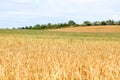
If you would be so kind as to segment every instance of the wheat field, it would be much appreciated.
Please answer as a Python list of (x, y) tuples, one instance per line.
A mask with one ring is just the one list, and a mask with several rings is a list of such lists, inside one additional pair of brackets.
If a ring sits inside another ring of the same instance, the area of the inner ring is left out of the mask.
[(96, 33), (100, 32), (105, 33), (103, 32), (112, 33), (120, 32), (120, 26), (116, 26), (118, 25), (114, 26), (116, 25), (112, 26), (108, 25), (110, 26), (87, 26), (81, 27), (83, 26), (75, 27), (68, 28), (54, 29), (49, 31), (54, 31), (67, 32), (90, 32), (88, 33), (93, 32), (98, 32)]
[(25, 37), (13, 36), (0, 36), (0, 80), (120, 80), (120, 43), (119, 41), (115, 41), (109, 40), (110, 41), (100, 40), (87, 40), (67, 39), (49, 39)]

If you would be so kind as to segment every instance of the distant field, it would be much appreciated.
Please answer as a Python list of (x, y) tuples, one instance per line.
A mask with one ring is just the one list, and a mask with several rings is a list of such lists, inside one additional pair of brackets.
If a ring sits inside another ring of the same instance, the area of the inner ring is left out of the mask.
[[(55, 29), (54, 31), (50, 31), (46, 30), (48, 31), (44, 30), (46, 31), (42, 30), (44, 31), (40, 30), (13, 30), (5, 29), (7, 30), (1, 29), (0, 32), (0, 36), (12, 36), (25, 37), (40, 38), (45, 38), (60, 39), (73, 39), (88, 40), (115, 40), (119, 41), (120, 39), (120, 32), (109, 32), (111, 33), (107, 32), (109, 33), (103, 32), (66, 32), (68, 31), (64, 32), (58, 31)], [(61, 30), (63, 29), (59, 29), (57, 30)]]
[(54, 29), (50, 31), (56, 31), (69, 32), (104, 32), (104, 33), (108, 32), (112, 33), (115, 32), (113, 33), (120, 32), (120, 26), (86, 26), (80, 27), (82, 26), (78, 27), (74, 27), (68, 28)]
[(1, 30), (0, 31), (0, 80), (120, 80), (120, 32), (68, 32), (50, 31), (30, 30), (13, 30), (3, 29)]

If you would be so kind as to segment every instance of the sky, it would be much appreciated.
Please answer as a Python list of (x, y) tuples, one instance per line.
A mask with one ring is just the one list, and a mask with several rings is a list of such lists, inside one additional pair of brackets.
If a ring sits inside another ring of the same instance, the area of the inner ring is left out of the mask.
[(6, 28), (21, 27), (39, 24), (56, 23), (62, 23), (70, 21), (68, 20), (73, 20), (78, 23), (80, 24), (81, 23), (84, 21), (99, 21), (111, 19), (116, 20), (120, 20), (120, 0), (1, 0), (0, 3), (0, 28)]

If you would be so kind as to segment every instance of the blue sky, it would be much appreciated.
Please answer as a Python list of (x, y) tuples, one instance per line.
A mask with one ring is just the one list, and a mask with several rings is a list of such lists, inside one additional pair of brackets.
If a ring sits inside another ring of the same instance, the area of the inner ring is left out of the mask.
[(82, 23), (82, 22), (87, 20), (92, 21), (98, 21), (110, 19), (116, 20), (120, 20), (120, 0), (1, 0), (0, 3), (0, 28), (7, 28), (27, 26), (31, 25), (40, 24), (45, 24), (50, 22), (51, 23), (57, 23), (66, 22), (69, 20), (73, 20), (78, 23)]

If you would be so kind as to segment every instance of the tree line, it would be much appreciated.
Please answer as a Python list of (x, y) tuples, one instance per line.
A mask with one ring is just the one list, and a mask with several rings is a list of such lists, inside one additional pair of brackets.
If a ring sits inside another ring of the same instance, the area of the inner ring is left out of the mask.
[[(40, 30), (51, 29), (63, 28), (67, 27), (71, 27), (84, 26), (96, 26), (109, 25), (120, 25), (120, 21), (109, 20), (103, 21), (94, 21), (96, 22), (85, 21), (81, 24), (79, 24), (72, 20), (70, 20), (66, 23), (50, 24), (52, 23), (45, 24), (39, 25), (41, 24), (37, 24), (33, 26), (30, 26), (20, 27), (17, 29), (36, 29)], [(15, 29), (14, 27), (13, 29)]]

